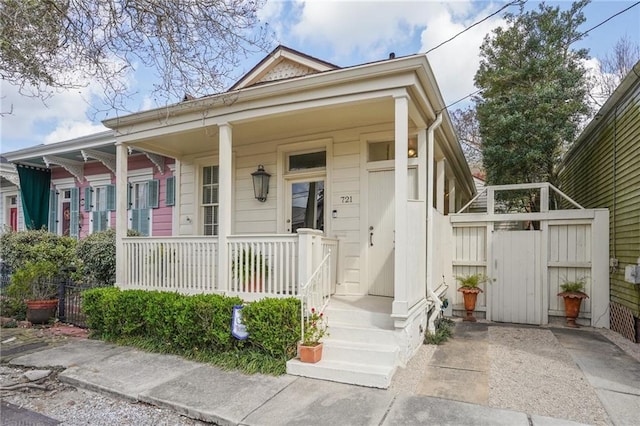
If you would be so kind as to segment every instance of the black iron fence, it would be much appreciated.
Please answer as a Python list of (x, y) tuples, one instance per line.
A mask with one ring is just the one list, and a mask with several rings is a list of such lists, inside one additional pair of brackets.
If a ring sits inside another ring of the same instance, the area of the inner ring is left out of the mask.
[(78, 327), (87, 328), (87, 317), (82, 309), (83, 293), (87, 290), (106, 286), (101, 284), (89, 283), (75, 283), (71, 278), (59, 281), (58, 304), (58, 319), (62, 322), (74, 325)]

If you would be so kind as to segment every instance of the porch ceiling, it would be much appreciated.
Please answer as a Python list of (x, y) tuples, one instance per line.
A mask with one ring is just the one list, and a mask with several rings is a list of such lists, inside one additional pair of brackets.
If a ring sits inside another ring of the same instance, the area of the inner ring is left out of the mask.
[[(385, 123), (394, 124), (394, 100), (390, 97), (367, 101), (347, 103), (335, 106), (313, 108), (278, 114), (273, 114), (255, 119), (233, 123), (233, 146), (244, 145), (264, 141), (289, 138), (299, 136), (327, 133), (338, 130), (370, 125), (377, 125)], [(135, 142), (132, 146), (145, 150), (177, 158), (187, 155), (216, 151), (218, 143), (218, 129), (215, 125), (182, 132), (162, 135)], [(408, 126), (414, 126), (414, 122), (410, 122)]]

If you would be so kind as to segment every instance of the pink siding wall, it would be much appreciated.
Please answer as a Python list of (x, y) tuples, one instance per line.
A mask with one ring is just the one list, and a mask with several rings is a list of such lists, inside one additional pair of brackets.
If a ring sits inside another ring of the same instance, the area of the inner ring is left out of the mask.
[[(166, 193), (166, 179), (173, 175), (168, 165), (175, 162), (173, 159), (165, 158), (164, 174), (160, 173), (155, 165), (143, 155), (135, 155), (128, 158), (128, 170), (132, 171), (147, 168), (153, 168), (153, 179), (159, 180), (159, 190), (160, 194), (159, 201), (159, 208), (152, 210), (152, 236), (172, 236), (172, 217), (173, 207), (165, 205)], [(85, 178), (81, 184), (75, 183), (80, 191), (80, 198), (81, 202), (80, 211), (80, 238), (84, 238), (89, 234), (90, 228), (90, 217), (89, 212), (84, 212), (84, 188), (91, 185), (85, 177), (109, 173), (111, 176), (111, 183), (116, 185), (116, 179), (109, 169), (99, 162), (90, 162), (84, 164), (84, 174)], [(71, 177), (73, 176), (61, 167), (52, 168), (52, 180)], [(115, 229), (116, 217), (115, 212), (111, 212), (110, 223), (111, 227)]]

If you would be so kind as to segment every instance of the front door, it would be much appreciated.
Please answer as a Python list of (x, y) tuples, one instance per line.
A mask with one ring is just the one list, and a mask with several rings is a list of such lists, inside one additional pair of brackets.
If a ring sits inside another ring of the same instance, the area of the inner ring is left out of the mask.
[(373, 295), (394, 297), (394, 229), (395, 225), (394, 202), (394, 170), (384, 170), (382, 171), (371, 171), (368, 175), (368, 221), (367, 228), (368, 236), (367, 241), (369, 294)]
[(286, 231), (292, 233), (296, 233), (297, 229), (304, 228), (316, 229), (323, 231), (325, 230), (324, 187), (324, 179), (320, 178), (313, 179), (288, 181), (288, 200), (286, 226)]
[(491, 306), (491, 320), (503, 322), (540, 325), (542, 321), (542, 282), (540, 260), (540, 231), (505, 230), (493, 232), (493, 253), (494, 271), (496, 280), (487, 286), (491, 294), (490, 300)]

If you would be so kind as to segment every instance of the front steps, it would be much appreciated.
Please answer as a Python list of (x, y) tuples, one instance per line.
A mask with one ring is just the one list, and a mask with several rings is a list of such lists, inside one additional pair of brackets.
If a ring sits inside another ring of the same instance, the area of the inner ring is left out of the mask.
[(297, 358), (287, 362), (287, 373), (300, 376), (377, 388), (387, 388), (399, 363), (399, 349), (390, 312), (390, 300), (382, 298), (374, 303), (375, 306), (359, 303), (362, 299), (344, 297), (333, 299), (325, 311), (329, 327), (329, 336), (323, 339), (324, 346), (322, 360), (315, 364), (302, 363)]

